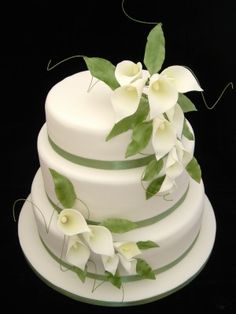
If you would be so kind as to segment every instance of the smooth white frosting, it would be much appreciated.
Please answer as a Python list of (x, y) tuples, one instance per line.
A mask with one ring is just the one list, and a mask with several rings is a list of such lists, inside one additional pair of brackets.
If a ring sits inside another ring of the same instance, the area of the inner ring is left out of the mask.
[[(51, 168), (55, 170), (70, 180), (74, 187), (77, 197), (87, 204), (89, 209), (91, 220), (99, 221), (113, 217), (118, 218), (120, 217), (136, 221), (149, 218), (157, 215), (165, 211), (176, 203), (182, 197), (186, 190), (189, 182), (189, 176), (184, 172), (176, 181), (177, 185), (173, 192), (167, 196), (168, 202), (161, 196), (155, 196), (146, 201), (145, 192), (141, 184), (141, 179), (144, 167), (125, 170), (103, 170), (85, 167), (73, 163), (63, 158), (54, 151), (48, 141), (46, 126), (44, 126), (40, 132), (38, 139), (38, 150), (41, 168), (43, 176), (45, 190), (47, 194), (54, 203), (59, 204), (55, 194), (54, 185), (51, 174), (49, 170)], [(88, 214), (79, 201), (75, 204), (78, 209), (82, 210), (86, 218)]]
[(88, 88), (91, 80), (91, 75), (89, 71), (84, 71), (68, 77), (55, 85), (48, 94), (46, 101), (46, 118), (49, 137), (60, 147), (71, 154), (78, 155), (82, 157), (94, 159), (109, 160), (123, 160), (125, 155), (126, 148), (130, 140), (130, 132), (125, 133), (107, 142), (104, 140), (115, 123), (115, 116), (110, 99), (111, 89), (104, 83), (100, 81), (88, 92)]

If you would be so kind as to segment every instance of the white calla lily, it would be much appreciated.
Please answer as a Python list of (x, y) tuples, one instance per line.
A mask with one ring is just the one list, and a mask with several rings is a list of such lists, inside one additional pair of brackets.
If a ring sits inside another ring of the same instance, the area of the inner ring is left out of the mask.
[(126, 271), (130, 274), (136, 274), (136, 268), (137, 260), (133, 258), (128, 260), (128, 259), (125, 258), (122, 254), (118, 253), (119, 259), (121, 264)]
[(66, 259), (69, 263), (78, 267), (83, 270), (84, 270), (90, 256), (90, 251), (88, 247), (76, 236), (73, 236), (69, 238), (68, 246), (66, 255)]
[(128, 260), (142, 253), (135, 242), (115, 242), (114, 245), (115, 249)]
[(123, 118), (131, 115), (137, 110), (141, 97), (142, 93), (146, 80), (147, 79), (139, 79), (134, 82), (128, 85), (126, 85), (119, 87), (115, 90), (114, 91), (111, 96), (111, 100), (113, 108), (116, 114), (117, 121), (121, 120)]
[(171, 178), (166, 175), (164, 180), (158, 193), (159, 195), (168, 194), (166, 193), (171, 193), (174, 189), (176, 187), (176, 183), (174, 179)]
[(114, 256), (108, 256), (102, 255), (102, 260), (104, 267), (105, 270), (113, 274), (114, 275), (115, 275), (119, 262), (119, 258), (117, 254), (112, 255)]
[(171, 66), (162, 71), (161, 76), (167, 78), (175, 87), (178, 92), (183, 93), (191, 91), (203, 91), (196, 79), (190, 70), (183, 66), (182, 66), (174, 65), (176, 66)]
[(187, 141), (181, 141), (177, 140), (176, 146), (176, 150), (178, 155), (179, 161), (180, 159), (184, 167), (190, 162), (193, 157), (193, 146), (188, 146), (187, 143), (188, 145)]
[(176, 103), (178, 99), (178, 92), (173, 84), (170, 83), (172, 82), (159, 74), (155, 74), (151, 76), (149, 88), (147, 92), (148, 97), (150, 106), (150, 119), (154, 118), (158, 115), (165, 112), (173, 107)]
[(175, 145), (168, 154), (165, 166), (165, 170), (166, 174), (169, 178), (174, 179), (180, 175), (183, 171), (185, 167), (190, 161), (191, 160), (193, 155), (190, 152), (186, 151), (181, 141), (177, 140)]
[(182, 137), (181, 142), (181, 144), (184, 148), (183, 163), (185, 167), (189, 162), (190, 162), (193, 157), (194, 149), (194, 144), (189, 140), (184, 137)]
[(142, 77), (142, 65), (139, 61), (137, 64), (133, 62), (128, 60), (121, 61), (123, 62), (118, 63), (115, 69), (115, 75), (116, 79), (120, 85), (120, 86), (127, 85)]
[(89, 225), (90, 231), (90, 232), (83, 233), (83, 236), (90, 248), (94, 253), (102, 255), (113, 256), (114, 254), (113, 240), (111, 232), (106, 228), (107, 227), (101, 226)]
[(182, 163), (182, 157), (178, 156), (176, 147), (173, 147), (171, 151), (169, 153), (166, 162), (166, 175), (170, 178), (174, 179), (180, 175), (183, 172), (184, 168), (183, 164)]
[(176, 105), (166, 112), (167, 116), (169, 120), (173, 126), (175, 128), (176, 132), (178, 138), (181, 138), (184, 122), (184, 115), (183, 111), (179, 105), (178, 102)]
[(160, 117), (156, 117), (153, 121), (153, 127), (152, 144), (156, 155), (156, 159), (158, 160), (165, 156), (172, 148), (175, 145), (176, 141), (176, 133), (174, 128), (171, 123), (162, 116), (158, 116)]
[(151, 76), (150, 80), (150, 84), (147, 93), (148, 97), (150, 106), (150, 117), (153, 118), (160, 114), (165, 112), (172, 108), (177, 103), (178, 97), (178, 93), (183, 93), (191, 91), (202, 91), (202, 89), (195, 78), (193, 74), (186, 67), (180, 66), (171, 66), (163, 70), (159, 75), (158, 73)]
[(90, 230), (82, 214), (78, 211), (74, 209), (63, 209), (60, 213), (58, 217), (57, 224), (58, 227), (65, 235), (70, 236), (83, 233), (83, 232), (87, 232)]

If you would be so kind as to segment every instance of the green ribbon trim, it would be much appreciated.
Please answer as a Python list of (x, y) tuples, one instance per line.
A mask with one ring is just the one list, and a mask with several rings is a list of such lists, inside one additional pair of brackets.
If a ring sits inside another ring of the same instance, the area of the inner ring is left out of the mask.
[[(158, 268), (154, 270), (153, 270), (156, 276), (168, 270), (178, 264), (190, 251), (193, 247), (197, 240), (199, 233), (198, 234), (191, 245), (190, 246), (183, 254), (172, 262), (162, 267)], [(75, 266), (73, 266), (65, 262), (58, 257), (53, 253), (49, 249), (44, 242), (40, 236), (40, 238), (42, 243), (44, 247), (51, 257), (62, 266), (72, 271), (77, 274), (79, 272), (82, 270)], [(132, 282), (142, 280), (144, 279), (138, 275), (129, 275), (127, 276), (120, 276), (122, 283)], [(109, 281), (106, 275), (98, 274), (90, 272), (87, 272), (86, 275), (87, 278), (103, 281)]]
[(50, 137), (48, 137), (49, 141), (50, 144), (54, 151), (64, 158), (75, 164), (92, 168), (107, 170), (120, 170), (136, 168), (144, 166), (148, 164), (151, 160), (155, 158), (154, 154), (143, 157), (138, 159), (128, 160), (124, 160), (106, 161), (102, 160), (90, 159), (75, 155), (68, 152), (64, 150), (55, 144)]
[[(133, 229), (132, 230), (139, 228), (148, 226), (158, 222), (163, 219), (165, 218), (177, 209), (184, 201), (187, 195), (189, 188), (189, 184), (185, 192), (181, 198), (172, 206), (164, 212), (156, 216), (146, 219), (138, 221), (135, 221), (136, 227)], [(57, 212), (60, 213), (63, 209), (54, 203), (47, 194), (47, 197), (50, 203)], [(99, 225), (102, 223), (100, 222), (89, 220), (86, 219), (87, 223), (91, 225)]]

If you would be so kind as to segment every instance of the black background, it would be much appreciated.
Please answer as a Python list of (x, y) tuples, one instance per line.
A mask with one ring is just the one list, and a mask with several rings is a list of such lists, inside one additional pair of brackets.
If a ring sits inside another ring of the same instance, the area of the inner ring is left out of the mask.
[[(20, 248), (17, 235), (17, 226), (12, 219), (12, 205), (15, 199), (28, 196), (34, 174), (39, 166), (36, 147), (37, 135), (45, 120), (44, 111), (45, 97), (52, 86), (66, 76), (85, 69), (85, 65), (81, 59), (75, 59), (63, 64), (50, 72), (45, 71), (50, 58), (55, 63), (72, 55), (81, 54), (106, 58), (115, 64), (125, 59), (136, 61), (142, 60), (147, 34), (153, 26), (131, 22), (121, 11), (121, 1), (94, 1), (90, 0), (51, 5), (42, 1), (35, 1), (28, 5), (21, 3), (1, 7), (1, 72), (2, 76), (1, 107), (1, 155), (2, 159), (1, 180), (1, 248), (2, 278), (1, 286), (4, 290), (1, 300), (11, 308), (28, 313), (38, 309), (44, 311), (50, 308), (59, 312), (74, 312), (119, 313), (124, 309), (96, 307), (71, 300), (49, 288), (37, 278), (26, 263)], [(216, 241), (210, 260), (202, 272), (190, 285), (165, 299), (149, 304), (125, 309), (132, 313), (140, 313), (144, 311), (163, 313), (174, 311), (188, 313), (210, 312), (215, 313), (230, 313), (236, 310), (235, 299), (236, 265), (234, 257), (236, 240), (235, 223), (236, 218), (235, 197), (236, 190), (235, 153), (236, 136), (235, 115), (235, 90), (229, 89), (214, 110), (210, 111), (206, 109), (199, 93), (191, 93), (190, 97), (198, 108), (198, 112), (187, 114), (196, 134), (196, 147), (195, 154), (202, 168), (206, 192), (210, 199), (215, 211), (218, 227)], [(186, 65), (192, 69), (200, 81), (209, 105), (213, 104), (226, 84), (231, 81), (235, 83), (236, 57), (236, 23), (234, 1), (223, 1), (218, 4), (214, 1), (128, 1), (124, 4), (128, 13), (136, 18), (151, 21), (162, 22), (166, 40), (166, 59), (163, 67), (176, 64)]]

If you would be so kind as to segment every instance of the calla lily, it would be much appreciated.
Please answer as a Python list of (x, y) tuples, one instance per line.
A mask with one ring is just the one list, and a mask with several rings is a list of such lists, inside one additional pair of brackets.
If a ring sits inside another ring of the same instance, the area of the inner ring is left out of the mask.
[(165, 112), (172, 108), (177, 103), (178, 97), (178, 92), (183, 93), (191, 91), (202, 91), (200, 86), (190, 70), (182, 66), (170, 66), (164, 70), (159, 74), (155, 74), (151, 76), (149, 88), (147, 92), (148, 97), (150, 106), (150, 117), (153, 118), (160, 114)]
[(170, 178), (174, 179), (180, 175), (183, 172), (184, 168), (183, 164), (182, 163), (182, 158), (178, 156), (176, 147), (173, 147), (171, 151), (169, 153), (166, 162), (166, 175)]
[(118, 253), (119, 259), (121, 264), (126, 271), (130, 274), (135, 274), (136, 272), (136, 268), (137, 260), (133, 258), (128, 260), (128, 259), (125, 258), (122, 254)]
[(142, 93), (146, 80), (146, 78), (142, 79), (139, 79), (132, 83), (128, 85), (126, 85), (119, 87), (115, 90), (114, 91), (111, 96), (111, 100), (113, 108), (116, 114), (117, 120), (118, 121), (127, 116), (129, 116), (133, 114), (137, 109), (141, 98)]
[(66, 259), (69, 263), (78, 267), (83, 270), (84, 270), (88, 260), (90, 256), (90, 251), (88, 247), (76, 236), (73, 236), (69, 238), (68, 248), (67, 250)]
[(181, 161), (184, 166), (185, 167), (191, 160), (193, 156), (193, 149), (192, 147), (188, 147), (187, 142), (177, 140), (176, 146), (176, 150), (179, 160), (181, 160)]
[(70, 236), (78, 234), (85, 232), (87, 232), (90, 230), (86, 222), (86, 221), (80, 212), (74, 209), (63, 209), (60, 213), (58, 217), (57, 224), (58, 227), (65, 235)]
[(107, 227), (101, 226), (89, 225), (90, 231), (83, 234), (83, 236), (90, 248), (94, 253), (102, 255), (113, 256), (114, 254), (113, 240), (111, 232), (106, 228)]
[(134, 242), (115, 242), (114, 245), (115, 249), (128, 260), (129, 260), (135, 256), (141, 254), (141, 252), (138, 247), (136, 243)]
[(188, 139), (183, 135), (181, 139), (181, 145), (183, 146), (185, 151), (187, 152), (193, 157), (194, 148), (194, 144), (193, 140), (190, 140)]
[(171, 178), (166, 175), (164, 180), (158, 193), (159, 195), (168, 194), (166, 193), (171, 193), (174, 189), (176, 186), (175, 180)]
[(154, 118), (158, 115), (165, 112), (171, 108), (175, 105), (178, 99), (178, 92), (173, 84), (170, 83), (172, 82), (159, 74), (155, 74), (151, 76), (149, 88), (147, 92), (150, 106), (150, 119)]
[(142, 65), (139, 61), (136, 65), (134, 62), (127, 60), (126, 60), (117, 64), (115, 71), (115, 75), (116, 79), (121, 86), (126, 85), (127, 85), (142, 77)]
[(177, 137), (180, 138), (181, 138), (184, 122), (184, 115), (183, 111), (179, 105), (180, 104), (176, 104), (176, 105), (166, 112), (168, 118), (172, 125), (176, 131)]
[(104, 267), (105, 270), (113, 274), (114, 275), (115, 275), (119, 262), (119, 258), (117, 254), (112, 255), (114, 256), (108, 256), (102, 255), (102, 260)]
[(174, 179), (180, 175), (184, 169), (187, 164), (189, 163), (192, 158), (192, 153), (186, 151), (181, 141), (177, 140), (175, 145), (168, 154), (165, 166), (166, 170), (166, 175), (170, 178)]
[(174, 128), (171, 123), (162, 116), (158, 116), (160, 117), (156, 117), (153, 121), (153, 127), (152, 144), (156, 155), (156, 159), (159, 160), (169, 152), (175, 144), (176, 142), (176, 133)]
[(191, 91), (203, 91), (196, 79), (190, 70), (183, 66), (182, 66), (174, 65), (176, 66), (171, 66), (162, 71), (161, 76), (162, 76), (171, 81), (171, 82), (175, 87), (178, 92), (183, 93)]

